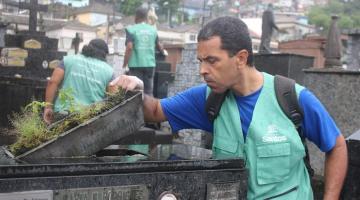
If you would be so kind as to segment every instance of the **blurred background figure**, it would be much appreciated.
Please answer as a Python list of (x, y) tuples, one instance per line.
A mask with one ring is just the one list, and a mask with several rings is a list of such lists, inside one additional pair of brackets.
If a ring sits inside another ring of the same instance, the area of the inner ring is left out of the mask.
[(158, 16), (156, 15), (155, 8), (152, 6), (151, 6), (148, 12), (148, 15), (147, 20), (148, 24), (152, 25), (156, 27), (158, 19)]
[(126, 42), (125, 40), (126, 47), (123, 65), (123, 68), (129, 67), (129, 74), (137, 77), (141, 79), (144, 83), (144, 93), (153, 96), (153, 83), (156, 63), (155, 58), (155, 53), (156, 47), (164, 56), (166, 53), (159, 41), (157, 31), (155, 27), (147, 23), (148, 17), (148, 11), (141, 7), (136, 10), (135, 19), (135, 24), (127, 27), (126, 30)]
[(71, 47), (74, 48), (75, 53), (76, 55), (79, 51), (79, 47), (80, 43), (84, 40), (80, 37), (80, 33), (77, 32), (75, 36), (76, 37), (72, 39)]
[(260, 46), (259, 53), (264, 54), (270, 54), (271, 52), (270, 44), (272, 36), (273, 30), (273, 29), (277, 29), (275, 30), (279, 31), (279, 29), (275, 23), (273, 12), (273, 5), (270, 3), (268, 6), (267, 10), (264, 11), (262, 17), (262, 30), (261, 41)]

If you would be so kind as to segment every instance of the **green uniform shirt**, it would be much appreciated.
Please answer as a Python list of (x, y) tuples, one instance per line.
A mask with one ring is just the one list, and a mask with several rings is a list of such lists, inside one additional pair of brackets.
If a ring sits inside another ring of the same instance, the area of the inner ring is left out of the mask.
[(157, 37), (157, 32), (155, 28), (155, 27), (145, 23), (141, 23), (130, 26), (126, 29), (131, 36), (133, 44), (133, 50), (128, 64), (129, 68), (136, 67), (155, 67), (155, 45)]
[[(64, 77), (61, 88), (67, 90), (70, 88), (73, 98), (74, 96), (75, 105), (88, 105), (101, 100), (105, 97), (106, 88), (113, 75), (113, 69), (110, 65), (105, 62), (98, 59), (83, 56), (81, 53), (77, 55), (65, 56), (63, 60), (64, 62)], [(62, 105), (58, 98), (55, 102), (55, 106), (54, 110), (57, 112), (67, 110), (69, 106), (69, 104)]]
[[(303, 160), (305, 153), (303, 145), (296, 129), (292, 122), (282, 111), (277, 101), (274, 86), (274, 77), (263, 72), (264, 80), (264, 84), (254, 109), (251, 123), (250, 123), (246, 140), (244, 140), (241, 125), (240, 117), (234, 94), (229, 92), (214, 123), (214, 133), (213, 152), (215, 158), (244, 158), (246, 161), (246, 166), (249, 171), (248, 185), (249, 183), (247, 199), (251, 200), (256, 199), (262, 200), (264, 199), (287, 200), (311, 200), (313, 197), (309, 176)], [(296, 84), (296, 89), (298, 94), (304, 88)]]

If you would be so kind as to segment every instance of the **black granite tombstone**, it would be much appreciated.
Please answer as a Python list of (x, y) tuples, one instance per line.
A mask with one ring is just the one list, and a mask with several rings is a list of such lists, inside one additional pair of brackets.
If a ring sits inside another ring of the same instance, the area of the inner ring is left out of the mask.
[(0, 48), (4, 47), (5, 46), (5, 42), (4, 40), (6, 32), (6, 29), (9, 24), (9, 23), (2, 20), (1, 15), (0, 17)]
[(30, 3), (20, 2), (20, 1), (18, 2), (5, 0), (4, 2), (5, 4), (17, 7), (19, 7), (19, 9), (25, 9), (29, 10), (29, 31), (32, 32), (36, 32), (37, 24), (37, 17), (38, 11), (42, 11), (45, 12), (49, 9), (48, 8), (46, 5), (42, 5), (38, 4), (38, 0), (30, 0)]
[(112, 144), (117, 145), (123, 145), (142, 144), (146, 144), (154, 146), (154, 145), (161, 144), (172, 144), (172, 142), (173, 134), (169, 132), (165, 132), (160, 130), (150, 129), (152, 128), (143, 127), (138, 130), (130, 135), (121, 139), (122, 140), (117, 141)]
[(156, 64), (154, 80), (154, 86), (153, 93), (154, 97), (161, 98), (163, 98), (167, 97), (168, 93), (168, 84), (174, 80), (175, 74), (171, 72), (171, 64), (165, 61), (165, 57), (159, 54), (157, 54), (156, 59)]
[(360, 149), (360, 128), (359, 130), (350, 136), (346, 139), (348, 148), (349, 163), (347, 176), (346, 179), (343, 189), (343, 199), (350, 200), (354, 200), (359, 198), (360, 196), (360, 178), (359, 180), (360, 172), (360, 155), (359, 157)]
[[(45, 94), (46, 80), (37, 80), (29, 79), (25, 78), (19, 79), (12, 77), (8, 77), (0, 76), (0, 92), (1, 96), (0, 101), (0, 127), (8, 127), (10, 123), (9, 116), (14, 112), (18, 112), (22, 106), (26, 105), (32, 101), (32, 99), (42, 100), (44, 98)], [(0, 140), (4, 141), (1, 137), (2, 134), (0, 132)]]
[(280, 75), (294, 79), (298, 83), (303, 85), (304, 75), (303, 69), (310, 68), (313, 66), (314, 61), (314, 57), (292, 54), (254, 54), (254, 63), (257, 69), (260, 71), (266, 72), (273, 75)]
[[(31, 0), (30, 4), (21, 2), (12, 4), (21, 8), (30, 10), (29, 25), (29, 31), (21, 31), (14, 35), (5, 35), (5, 47), (1, 48), (0, 67), (0, 93), (2, 94), (2, 98), (0, 98), (0, 127), (8, 127), (10, 123), (9, 124), (8, 116), (13, 112), (18, 112), (20, 108), (31, 102), (33, 100), (43, 101), (45, 94), (45, 89), (47, 81), (47, 77), (51, 76), (52, 70), (60, 61), (67, 52), (59, 52), (57, 49), (59, 40), (46, 37), (44, 32), (36, 32), (37, 23), (37, 11), (46, 11), (46, 6), (40, 5), (37, 4), (37, 0)], [(12, 3), (6, 2), (7, 5)]]
[(131, 163), (120, 162), (120, 157), (118, 162), (77, 163), (56, 163), (36, 165), (0, 165), (0, 199), (40, 199), (49, 200), (100, 199), (117, 200), (125, 199), (138, 200), (173, 199), (208, 200), (231, 199), (241, 200), (246, 199), (248, 174), (243, 160), (238, 159), (232, 160), (183, 160), (161, 161), (139, 161)]
[[(5, 35), (5, 46), (1, 51), (1, 66), (0, 75), (12, 77), (16, 74), (22, 78), (41, 79), (45, 79), (51, 75), (52, 69), (52, 62), (56, 61), (62, 58), (65, 52), (57, 52), (58, 40), (56, 39), (46, 37), (44, 32), (37, 32), (37, 15), (38, 11), (47, 11), (47, 6), (38, 4), (36, 0), (30, 0), (30, 3), (18, 2), (20, 3), (10, 2), (5, 2), (5, 3), (13, 6), (17, 6), (22, 9), (29, 9), (29, 31), (21, 31), (14, 35)], [(20, 58), (25, 61), (21, 63), (14, 61), (19, 60), (19, 51), (26, 52), (26, 55)]]

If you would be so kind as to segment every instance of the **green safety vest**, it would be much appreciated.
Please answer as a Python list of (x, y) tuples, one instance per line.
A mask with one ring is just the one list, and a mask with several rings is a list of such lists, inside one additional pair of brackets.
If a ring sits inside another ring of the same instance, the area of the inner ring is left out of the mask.
[[(264, 72), (264, 84), (254, 109), (252, 118), (247, 135), (246, 140), (244, 140), (242, 130), (240, 116), (233, 92), (229, 92), (214, 123), (213, 156), (217, 159), (242, 158), (246, 160), (246, 167), (249, 171), (248, 184), (248, 191), (247, 198), (250, 200), (256, 199), (297, 200), (313, 200), (313, 195), (309, 176), (303, 160), (305, 154), (304, 147), (297, 131), (293, 123), (282, 111), (276, 99), (274, 84), (274, 77)], [(304, 88), (300, 85), (296, 85), (297, 95)], [(210, 93), (209, 87), (206, 94)]]
[(133, 67), (155, 67), (155, 44), (157, 36), (157, 31), (155, 27), (145, 23), (141, 23), (130, 26), (126, 29), (133, 39), (133, 50), (130, 57), (128, 65), (130, 68)]
[[(111, 79), (113, 75), (113, 69), (110, 65), (105, 62), (95, 58), (87, 57), (81, 54), (75, 55), (65, 56), (63, 60), (65, 69), (64, 73), (64, 77), (61, 88), (67, 90), (70, 88), (71, 94), (74, 99), (75, 109), (79, 108), (78, 105), (89, 105), (95, 102), (100, 101), (105, 97), (106, 90), (107, 86)], [(68, 109), (70, 105), (67, 102), (65, 105), (57, 98), (55, 102), (54, 110), (57, 112), (65, 110), (69, 110)]]

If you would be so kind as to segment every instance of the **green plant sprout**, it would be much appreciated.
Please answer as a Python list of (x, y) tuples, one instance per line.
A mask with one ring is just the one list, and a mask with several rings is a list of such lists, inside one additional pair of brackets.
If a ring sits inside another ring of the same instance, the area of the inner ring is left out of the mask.
[(76, 109), (77, 105), (78, 106), (75, 102), (74, 93), (72, 88), (67, 88), (65, 89), (61, 89), (58, 94), (58, 99), (60, 104), (63, 108), (67, 108), (67, 111), (69, 111), (69, 113), (73, 113)]
[(103, 112), (107, 111), (124, 100), (125, 96), (125, 91), (120, 90), (114, 94), (109, 94), (106, 100), (92, 104), (88, 106), (77, 106), (78, 110), (75, 110), (75, 105), (73, 96), (70, 95), (71, 91), (67, 90), (64, 92), (59, 92), (59, 97), (61, 102), (70, 102), (72, 109), (69, 110), (70, 114), (66, 117), (58, 122), (55, 123), (50, 129), (43, 120), (41, 114), (43, 107), (49, 105), (45, 102), (34, 101), (26, 106), (20, 113), (14, 113), (10, 119), (10, 120), (14, 127), (15, 131), (18, 135), (18, 139), (14, 144), (10, 145), (10, 151), (16, 156), (34, 148), (45, 142), (50, 140), (67, 131), (81, 124)]

